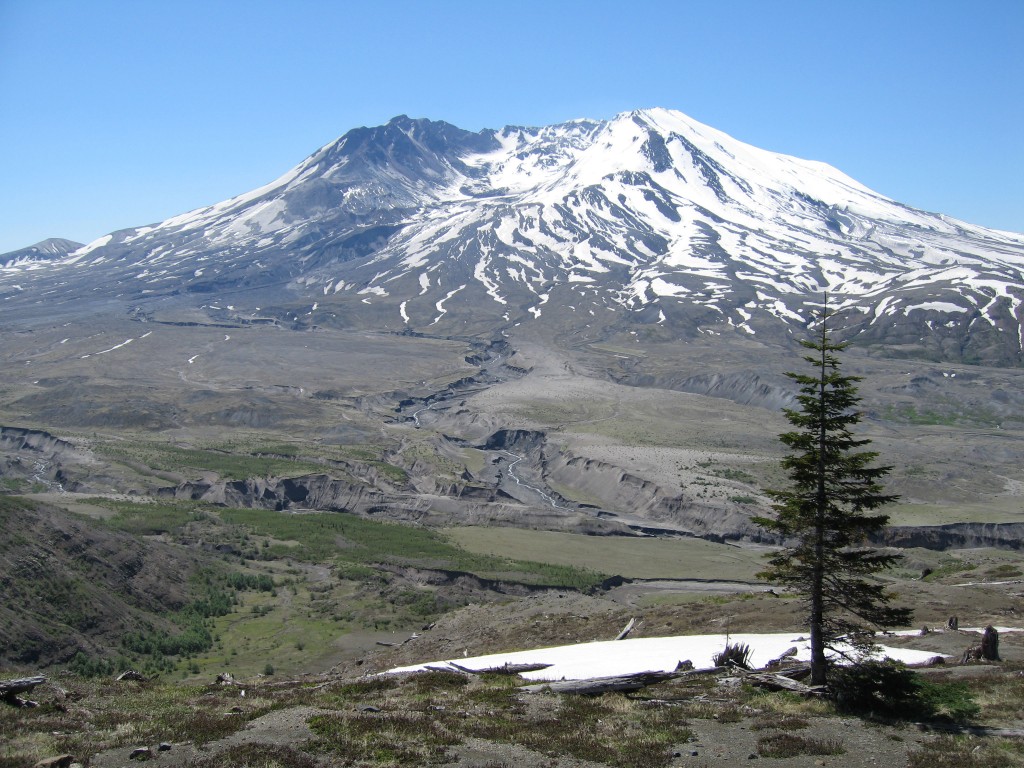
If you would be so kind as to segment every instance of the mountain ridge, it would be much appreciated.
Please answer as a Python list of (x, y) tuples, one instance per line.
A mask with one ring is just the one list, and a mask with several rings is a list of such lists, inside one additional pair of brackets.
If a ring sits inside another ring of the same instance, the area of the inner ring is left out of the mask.
[(266, 186), (155, 224), (112, 233), (39, 268), (8, 264), (0, 270), (0, 298), (67, 302), (93, 279), (103, 283), (88, 294), (147, 305), (191, 294), (241, 297), (270, 291), (284, 316), (310, 323), (340, 322), (402, 331), (493, 336), (527, 323), (564, 335), (641, 333), (669, 336), (736, 333), (788, 340), (826, 289), (841, 315), (840, 335), (900, 356), (1017, 366), (1024, 360), (1024, 235), (1002, 232), (911, 208), (877, 193), (825, 163), (777, 154), (748, 145), (675, 111), (658, 108), (622, 113), (608, 121), (580, 120), (539, 128), (510, 126), (473, 132), (442, 122), (398, 116), (383, 126), (354, 128)]

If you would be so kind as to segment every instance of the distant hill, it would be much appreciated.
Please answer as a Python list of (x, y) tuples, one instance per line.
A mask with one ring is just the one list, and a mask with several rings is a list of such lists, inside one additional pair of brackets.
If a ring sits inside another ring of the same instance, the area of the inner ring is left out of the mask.
[(61, 258), (82, 247), (82, 243), (60, 238), (50, 238), (30, 246), (0, 255), (0, 268), (22, 267), (35, 262), (47, 261)]

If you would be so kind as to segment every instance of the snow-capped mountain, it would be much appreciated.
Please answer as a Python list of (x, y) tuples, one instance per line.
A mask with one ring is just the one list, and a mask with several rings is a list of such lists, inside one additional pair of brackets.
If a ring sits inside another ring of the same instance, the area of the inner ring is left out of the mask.
[(233, 305), (245, 306), (244, 292), (275, 291), (274, 304), (309, 322), (361, 324), (439, 334), (485, 333), (533, 323), (576, 334), (597, 328), (658, 334), (732, 333), (768, 336), (806, 322), (805, 308), (827, 289), (848, 335), (902, 354), (1016, 365), (1023, 360), (1024, 235), (984, 228), (905, 206), (872, 191), (826, 164), (760, 150), (671, 110), (653, 109), (620, 114), (610, 121), (578, 121), (542, 128), (509, 127), (472, 133), (445, 123), (399, 117), (380, 127), (356, 129), (316, 152), (278, 180), (238, 197), (149, 226), (112, 233), (53, 262), (9, 262), (0, 267), (0, 298), (53, 302), (102, 295), (142, 307), (170, 297), (231, 292)]

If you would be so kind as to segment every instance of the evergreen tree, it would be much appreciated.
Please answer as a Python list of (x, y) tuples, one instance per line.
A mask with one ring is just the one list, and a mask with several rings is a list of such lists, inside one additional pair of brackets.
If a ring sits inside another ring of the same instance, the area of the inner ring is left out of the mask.
[(795, 429), (779, 436), (790, 452), (781, 462), (790, 479), (789, 489), (766, 491), (773, 500), (774, 517), (755, 519), (762, 527), (785, 538), (787, 546), (772, 557), (762, 576), (801, 594), (809, 610), (812, 685), (827, 684), (826, 650), (842, 642), (864, 650), (872, 646), (873, 628), (908, 624), (911, 618), (910, 610), (889, 605), (893, 596), (872, 576), (896, 562), (900, 556), (867, 546), (867, 539), (887, 524), (888, 516), (870, 512), (898, 497), (884, 493), (880, 481), (892, 468), (871, 466), (878, 453), (859, 450), (871, 441), (855, 438), (849, 429), (860, 421), (856, 384), (862, 377), (842, 375), (837, 354), (847, 346), (830, 340), (827, 322), (830, 315), (825, 305), (820, 314), (821, 327), (818, 339), (800, 342), (812, 353), (803, 358), (815, 369), (813, 375), (787, 373), (799, 386), (798, 409), (785, 409), (785, 415)]

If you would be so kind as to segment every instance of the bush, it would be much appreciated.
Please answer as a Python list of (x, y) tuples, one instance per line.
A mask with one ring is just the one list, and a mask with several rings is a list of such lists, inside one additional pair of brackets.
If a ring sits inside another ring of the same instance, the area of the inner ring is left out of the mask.
[(781, 733), (760, 737), (757, 742), (757, 751), (762, 757), (777, 758), (785, 758), (803, 755), (841, 755), (846, 751), (841, 742), (832, 739), (823, 740), (800, 736), (788, 733)]
[(920, 750), (908, 753), (908, 768), (1010, 768), (1021, 765), (1015, 755), (1000, 747), (1000, 743), (968, 736), (941, 736), (937, 739), (922, 743)]
[(831, 690), (840, 711), (870, 717), (899, 720), (928, 720), (941, 719), (962, 722), (977, 716), (980, 709), (964, 684), (936, 682), (924, 679), (901, 663), (886, 660), (881, 662), (873, 661), (835, 669), (832, 675)]
[(316, 759), (289, 745), (278, 745), (258, 743), (233, 746), (213, 756), (200, 758), (189, 764), (190, 768), (220, 768), (227, 765), (236, 766), (275, 766), (281, 768), (317, 768), (319, 764)]
[(727, 643), (724, 650), (714, 655), (712, 660), (715, 666), (736, 666), (746, 669), (750, 669), (750, 665), (749, 661), (752, 650), (748, 645), (743, 643), (731, 644)]

